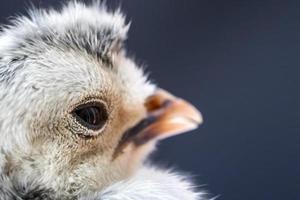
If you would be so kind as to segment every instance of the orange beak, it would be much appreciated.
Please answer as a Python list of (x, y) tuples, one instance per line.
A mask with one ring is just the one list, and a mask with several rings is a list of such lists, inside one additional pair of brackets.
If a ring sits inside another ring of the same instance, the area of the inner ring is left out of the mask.
[(127, 141), (129, 140), (134, 142), (137, 145), (146, 144), (148, 141), (159, 140), (192, 130), (198, 127), (202, 122), (202, 117), (199, 111), (193, 106), (189, 103), (182, 99), (176, 97), (165, 91), (159, 88), (154, 95), (150, 96), (147, 100), (145, 104), (147, 111), (147, 117), (145, 118), (139, 123), (134, 127), (129, 130), (125, 136)]
[(161, 89), (159, 89), (154, 95), (149, 97), (145, 103), (148, 113), (148, 119), (155, 119), (153, 123), (151, 123), (138, 134), (136, 140), (138, 143), (142, 143), (146, 142), (151, 139), (162, 139), (186, 132), (192, 130), (196, 129), (203, 121), (201, 113), (192, 105), (183, 99), (177, 98), (169, 93)]

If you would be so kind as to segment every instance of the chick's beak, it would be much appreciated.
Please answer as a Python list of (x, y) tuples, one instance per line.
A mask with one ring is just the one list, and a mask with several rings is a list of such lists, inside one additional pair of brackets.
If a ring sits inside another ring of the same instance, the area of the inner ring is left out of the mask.
[(192, 105), (186, 101), (182, 99), (178, 98), (174, 96), (162, 89), (158, 89), (154, 95), (150, 96), (147, 100), (145, 104), (147, 111), (147, 115), (145, 119), (144, 119), (129, 131), (129, 136), (136, 145), (140, 145), (146, 143), (151, 140), (159, 140), (175, 135), (192, 130), (198, 127), (198, 125), (202, 123), (202, 117), (199, 111)]

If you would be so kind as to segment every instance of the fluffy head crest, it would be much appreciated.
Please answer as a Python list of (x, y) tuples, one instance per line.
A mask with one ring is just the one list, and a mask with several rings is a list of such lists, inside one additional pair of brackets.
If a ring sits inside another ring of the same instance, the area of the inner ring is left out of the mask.
[(26, 47), (28, 53), (30, 47), (32, 48), (37, 47), (42, 51), (41, 47), (45, 45), (55, 45), (60, 48), (70, 48), (82, 50), (90, 54), (96, 55), (103, 59), (106, 59), (106, 57), (112, 47), (117, 47), (125, 40), (129, 26), (125, 24), (124, 16), (118, 10), (114, 12), (108, 12), (106, 6), (103, 4), (98, 2), (88, 6), (82, 3), (76, 2), (70, 2), (59, 11), (55, 10), (41, 10), (33, 9), (29, 11), (29, 17), (24, 16), (19, 17), (12, 21), (12, 25), (5, 27), (0, 35), (0, 52), (15, 53)]

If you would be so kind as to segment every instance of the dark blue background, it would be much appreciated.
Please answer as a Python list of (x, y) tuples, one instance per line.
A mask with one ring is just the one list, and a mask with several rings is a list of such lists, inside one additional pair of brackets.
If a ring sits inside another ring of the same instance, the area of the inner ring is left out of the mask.
[[(300, 1), (266, 0), (257, 1), (227, 0), (132, 0), (107, 1), (115, 7), (120, 1), (132, 24), (127, 45), (130, 51), (137, 57), (139, 62), (147, 64), (153, 80), (163, 87), (178, 95), (186, 98), (196, 105), (203, 113), (205, 122), (198, 130), (162, 142), (159, 146), (159, 150), (152, 158), (158, 162), (168, 166), (176, 166), (180, 169), (195, 174), (198, 184), (206, 184), (205, 188), (215, 195), (220, 195), (219, 200), (300, 200), (300, 130), (299, 126), (300, 112), (299, 92), (300, 82)], [(17, 12), (24, 12), (24, 5), (29, 5), (29, 1), (19, 0), (1, 1), (1, 21), (6, 23), (7, 17)], [(59, 1), (33, 0), (34, 4), (43, 7), (49, 5), (57, 6)]]

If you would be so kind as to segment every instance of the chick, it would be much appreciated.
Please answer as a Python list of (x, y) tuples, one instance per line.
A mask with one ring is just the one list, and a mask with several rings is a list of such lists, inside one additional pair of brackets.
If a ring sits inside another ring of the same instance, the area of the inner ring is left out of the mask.
[(34, 9), (29, 12), (29, 16), (21, 16), (14, 19), (10, 25), (3, 27), (0, 37), (0, 105), (2, 109), (0, 116), (0, 200), (23, 199), (50, 199), (113, 200), (124, 199), (132, 200), (141, 199), (192, 199), (202, 199), (202, 193), (194, 190), (192, 184), (182, 176), (176, 173), (144, 164), (149, 153), (154, 149), (156, 142), (164, 138), (196, 128), (202, 121), (201, 115), (193, 106), (161, 89), (149, 81), (141, 68), (127, 55), (123, 45), (129, 27), (120, 11), (110, 11), (101, 3), (87, 4), (72, 2), (63, 6), (62, 10), (44, 10)]

